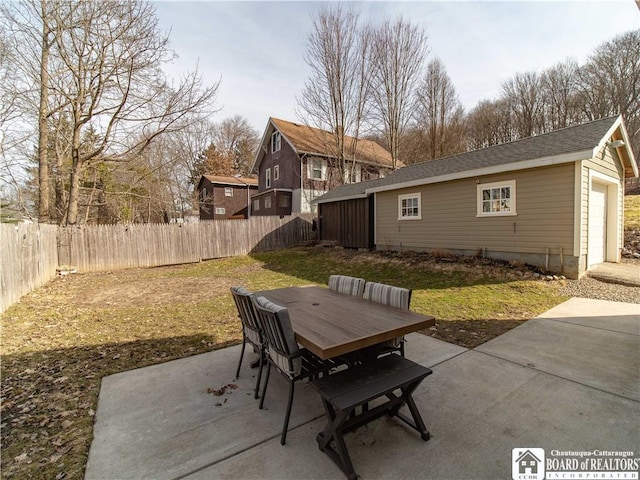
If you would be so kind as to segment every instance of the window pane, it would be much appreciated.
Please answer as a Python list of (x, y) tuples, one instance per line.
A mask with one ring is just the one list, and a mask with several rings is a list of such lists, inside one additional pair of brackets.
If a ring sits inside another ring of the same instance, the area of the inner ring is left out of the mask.
[(483, 201), (491, 200), (490, 199), (490, 191), (489, 189), (486, 189), (482, 190), (482, 197)]
[(503, 187), (501, 190), (501, 196), (503, 199), (507, 199), (510, 198), (510, 187)]
[(483, 201), (483, 211), (484, 213), (488, 213), (491, 211), (490, 206), (490, 202), (488, 201)]

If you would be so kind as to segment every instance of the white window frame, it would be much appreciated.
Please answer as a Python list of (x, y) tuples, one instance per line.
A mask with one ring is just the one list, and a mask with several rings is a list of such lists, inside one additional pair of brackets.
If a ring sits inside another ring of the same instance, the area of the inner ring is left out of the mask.
[[(408, 194), (398, 195), (398, 220), (422, 220), (421, 196), (421, 192), (417, 192)], [(417, 215), (410, 214), (408, 208), (416, 208), (414, 207), (407, 207), (405, 203), (403, 206), (403, 201), (409, 200), (411, 199), (417, 199)]]
[(233, 197), (233, 188), (231, 187), (225, 187), (225, 196), (229, 197)]
[(264, 201), (265, 209), (270, 209), (271, 207), (271, 197), (268, 196), (264, 198)]
[[(325, 160), (315, 158), (317, 159), (308, 159), (308, 178), (311, 180), (322, 181), (326, 180), (327, 165)], [(320, 171), (320, 178), (313, 177), (314, 171), (318, 170)]]
[(361, 166), (356, 164), (356, 165), (351, 164), (351, 165), (346, 166), (345, 171), (345, 175), (346, 183), (352, 184), (354, 183), (358, 183), (361, 181), (362, 171)]
[(281, 133), (278, 131), (276, 131), (272, 134), (271, 139), (271, 153), (275, 153), (281, 149)]
[(279, 165), (276, 165), (272, 168), (274, 168), (273, 173), (273, 180), (279, 180)]
[(253, 202), (253, 211), (259, 211), (260, 209), (260, 203), (259, 199), (254, 199)]
[(224, 215), (226, 213), (226, 209), (223, 207), (216, 207), (215, 210), (215, 214), (218, 215)]
[(265, 184), (267, 189), (270, 188), (271, 188), (272, 179), (271, 174), (271, 168), (267, 168), (265, 172)]
[[(507, 180), (509, 181), (495, 182), (477, 185), (477, 217), (515, 216), (517, 215), (516, 204), (516, 180)], [(509, 211), (505, 211), (501, 210), (485, 212), (482, 205), (487, 201), (491, 209), (496, 201), (500, 206), (504, 200), (501, 197), (501, 190), (505, 188), (509, 188)], [(483, 197), (483, 191), (490, 190), (490, 197), (494, 195), (493, 192), (497, 190), (499, 198), (491, 198), (485, 201)]]

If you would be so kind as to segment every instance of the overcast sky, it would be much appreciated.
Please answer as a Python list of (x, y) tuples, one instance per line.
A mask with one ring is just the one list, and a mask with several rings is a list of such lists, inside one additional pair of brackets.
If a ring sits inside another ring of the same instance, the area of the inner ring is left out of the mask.
[[(401, 16), (424, 27), (427, 33), (430, 52), (427, 60), (437, 56), (443, 61), (465, 108), (471, 110), (481, 99), (495, 99), (500, 93), (502, 83), (518, 72), (534, 70), (540, 71), (570, 57), (582, 64), (597, 46), (621, 33), (640, 28), (640, 10), (633, 0), (605, 1), (507, 1), (343, 2), (359, 11), (361, 20), (375, 24)], [(261, 135), (270, 116), (296, 121), (296, 100), (309, 73), (304, 59), (306, 40), (311, 29), (314, 14), (322, 6), (321, 2), (159, 1), (156, 5), (161, 28), (170, 31), (171, 46), (180, 57), (165, 70), (176, 78), (197, 65), (206, 83), (221, 80), (217, 103), (222, 110), (215, 115), (214, 122), (236, 115), (244, 116)]]

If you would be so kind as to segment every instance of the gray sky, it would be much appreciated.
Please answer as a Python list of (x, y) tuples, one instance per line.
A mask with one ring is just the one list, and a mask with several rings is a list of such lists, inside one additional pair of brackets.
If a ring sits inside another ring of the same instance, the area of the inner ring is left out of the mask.
[[(640, 11), (633, 0), (609, 0), (605, 1), (508, 1), (343, 2), (343, 6), (353, 6), (360, 14), (360, 19), (375, 24), (401, 16), (424, 27), (427, 33), (430, 52), (427, 60), (437, 56), (443, 61), (465, 108), (471, 110), (480, 100), (496, 98), (500, 93), (502, 83), (518, 72), (542, 70), (570, 57), (582, 63), (597, 46), (621, 33), (640, 28)], [(214, 122), (236, 115), (245, 116), (255, 129), (262, 134), (269, 116), (296, 121), (295, 102), (310, 71), (304, 60), (306, 40), (312, 26), (312, 17), (323, 3), (317, 2), (162, 1), (156, 3), (161, 29), (171, 30), (171, 45), (180, 57), (165, 70), (175, 78), (198, 65), (206, 83), (222, 80), (217, 103), (222, 109), (214, 118)]]

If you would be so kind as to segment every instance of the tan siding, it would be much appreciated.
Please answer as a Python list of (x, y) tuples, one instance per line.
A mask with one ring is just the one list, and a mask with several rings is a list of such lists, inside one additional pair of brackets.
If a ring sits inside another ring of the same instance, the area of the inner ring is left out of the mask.
[[(574, 189), (574, 164), (557, 166), (483, 177), (478, 179), (482, 184), (512, 180), (516, 180), (516, 216), (494, 217), (476, 217), (477, 193), (476, 178), (466, 179), (388, 192), (377, 193), (377, 243), (379, 248), (444, 249), (475, 251), (481, 248), (497, 251), (512, 252), (544, 253), (548, 247), (558, 254), (561, 246), (564, 255), (573, 255)], [(422, 199), (422, 221), (398, 221), (398, 195), (421, 191)]]

